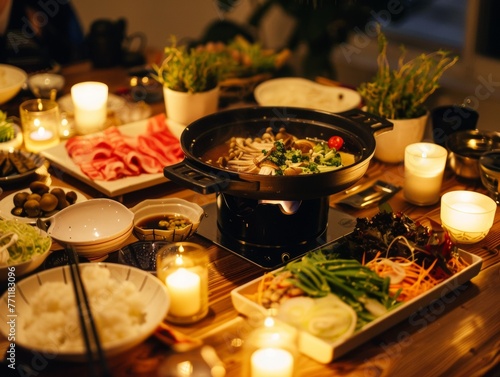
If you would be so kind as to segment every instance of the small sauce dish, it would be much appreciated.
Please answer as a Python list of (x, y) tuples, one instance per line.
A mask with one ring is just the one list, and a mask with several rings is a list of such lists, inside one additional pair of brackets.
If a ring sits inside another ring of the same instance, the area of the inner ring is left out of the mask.
[(65, 84), (65, 80), (63, 76), (57, 74), (47, 73), (40, 73), (30, 76), (28, 79), (28, 86), (35, 97), (39, 98), (43, 98), (55, 100), (57, 96), (57, 94), (61, 92)]

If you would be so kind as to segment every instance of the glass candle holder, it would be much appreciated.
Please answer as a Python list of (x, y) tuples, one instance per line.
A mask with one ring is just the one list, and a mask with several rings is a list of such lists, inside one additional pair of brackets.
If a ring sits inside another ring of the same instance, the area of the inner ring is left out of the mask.
[(206, 316), (208, 312), (208, 257), (205, 248), (197, 244), (189, 242), (178, 242), (167, 245), (158, 251), (156, 263), (157, 269), (157, 277), (165, 284), (170, 296), (170, 307), (167, 316), (167, 320), (173, 323), (182, 324), (193, 323), (200, 320)]
[(296, 345), (297, 337), (297, 330), (292, 327), (276, 321), (272, 314), (264, 318), (263, 325), (262, 325), (249, 334), (248, 338), (245, 342), (244, 369), (244, 375), (248, 377), (263, 377), (267, 376), (286, 377), (294, 377), (295, 361), (298, 353)]
[(60, 116), (58, 104), (54, 101), (43, 99), (33, 99), (21, 103), (20, 108), (20, 115), (23, 131), (23, 136), (26, 150), (33, 152), (37, 152), (57, 145), (60, 141), (59, 132)]
[(84, 135), (94, 132), (100, 131), (104, 128), (107, 118), (107, 110), (108, 88), (106, 84), (99, 82), (84, 82), (73, 85), (71, 89), (71, 94), (74, 110), (75, 127), (77, 132)]
[(497, 207), (496, 202), (488, 196), (472, 191), (459, 190), (446, 193), (441, 197), (441, 210), (440, 214), (442, 225), (448, 232), (453, 242), (470, 244), (478, 242), (485, 238), (493, 224)]
[(406, 200), (413, 204), (422, 206), (435, 204), (439, 201), (441, 188), (447, 157), (447, 150), (439, 145), (431, 143), (415, 143), (405, 147), (404, 168), (404, 180), (403, 193)]
[(60, 116), (60, 120), (59, 133), (61, 139), (67, 139), (75, 135), (76, 132), (74, 122), (73, 116), (65, 112), (61, 112)]

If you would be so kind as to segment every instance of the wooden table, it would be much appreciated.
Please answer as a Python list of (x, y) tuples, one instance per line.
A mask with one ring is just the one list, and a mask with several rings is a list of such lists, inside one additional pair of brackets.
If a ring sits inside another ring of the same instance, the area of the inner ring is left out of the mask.
[[(462, 245), (463, 249), (484, 258), (481, 272), (466, 285), (421, 309), (417, 313), (337, 360), (327, 365), (320, 364), (304, 356), (298, 356), (296, 376), (478, 376), (493, 376), (500, 357), (499, 293), (500, 277), (500, 212), (498, 210), (493, 228), (484, 240), (474, 245)], [(241, 345), (251, 329), (249, 322), (235, 311), (230, 300), (230, 290), (263, 275), (264, 270), (195, 234), (193, 241), (205, 245), (210, 258), (209, 273), (209, 296), (210, 314), (196, 325), (173, 327), (187, 335), (201, 339), (205, 344), (213, 346), (226, 367), (227, 376), (241, 376)], [(158, 369), (176, 355), (171, 349), (156, 338), (151, 337), (141, 345), (108, 361), (114, 376), (156, 376)], [(31, 368), (24, 371), (24, 375), (43, 376), (87, 376), (86, 365), (59, 362), (51, 356), (16, 350), (16, 365)], [(120, 199), (129, 207), (145, 199), (172, 197), (183, 198), (203, 206), (215, 200), (213, 195), (201, 195), (167, 181), (165, 183), (124, 196)], [(126, 84), (126, 71), (120, 69), (88, 71), (88, 67), (81, 66), (68, 71), (67, 84), (90, 79), (108, 82), (112, 91)], [(363, 187), (378, 179), (401, 186), (403, 182), (403, 165), (387, 165), (372, 159), (369, 169), (359, 183)], [(402, 211), (415, 220), (430, 218), (439, 222), (439, 205), (419, 207), (407, 203), (400, 191), (387, 202), (394, 211)], [(102, 196), (90, 187), (65, 175), (62, 180), (48, 170), (47, 183), (78, 189), (90, 198)], [(446, 171), (442, 192), (461, 189), (485, 192), (479, 181), (459, 181), (450, 171)], [(371, 217), (379, 211), (377, 207), (360, 210), (342, 209), (354, 217)], [(331, 207), (346, 195), (342, 192), (331, 196)], [(155, 104), (154, 113), (164, 112), (163, 104)], [(22, 187), (6, 189), (4, 196)], [(186, 354), (186, 358), (194, 358), (193, 354)]]

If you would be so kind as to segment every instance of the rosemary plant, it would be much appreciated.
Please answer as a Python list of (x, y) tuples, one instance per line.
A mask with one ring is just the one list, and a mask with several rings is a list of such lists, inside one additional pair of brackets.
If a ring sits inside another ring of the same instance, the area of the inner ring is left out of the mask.
[(407, 51), (401, 46), (402, 53), (398, 61), (397, 69), (391, 69), (387, 57), (387, 39), (378, 27), (378, 39), (379, 53), (377, 58), (378, 70), (372, 82), (362, 83), (357, 89), (363, 98), (368, 112), (390, 119), (409, 119), (423, 116), (426, 111), (425, 102), (428, 98), (439, 86), (438, 82), (444, 72), (453, 66), (457, 61), (459, 57), (451, 57), (449, 52), (441, 50), (426, 54), (424, 53), (409, 61), (405, 61)]

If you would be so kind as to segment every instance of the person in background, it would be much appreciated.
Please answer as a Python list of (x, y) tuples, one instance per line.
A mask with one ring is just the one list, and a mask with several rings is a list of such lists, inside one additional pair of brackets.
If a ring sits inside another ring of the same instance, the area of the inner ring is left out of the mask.
[(50, 0), (0, 0), (0, 63), (15, 65), (29, 72), (44, 70), (50, 70), (59, 65), (64, 65), (84, 59), (85, 55), (85, 38), (79, 21), (70, 1)]

